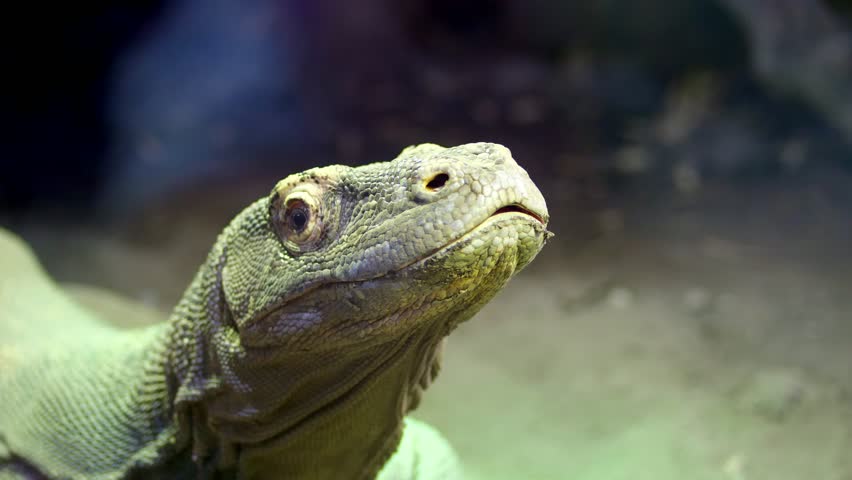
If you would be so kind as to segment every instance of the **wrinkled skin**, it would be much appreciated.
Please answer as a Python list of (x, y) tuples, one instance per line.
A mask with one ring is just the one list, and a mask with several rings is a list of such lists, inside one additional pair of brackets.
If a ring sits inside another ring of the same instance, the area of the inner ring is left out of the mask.
[[(503, 146), (483, 143), (447, 148), (427, 144), (406, 149), (396, 160), (354, 168), (335, 166), (314, 169), (288, 177), (277, 184), (270, 195), (249, 206), (223, 231), (168, 323), (137, 333), (114, 332), (77, 345), (93, 358), (110, 359), (97, 367), (65, 364), (89, 374), (82, 380), (56, 373), (57, 383), (34, 390), (35, 406), (22, 413), (0, 414), (0, 442), (20, 462), (52, 476), (79, 478), (116, 478), (184, 474), (239, 478), (370, 479), (385, 465), (381, 478), (444, 478), (455, 474), (452, 453), (438, 433), (405, 418), (439, 370), (441, 341), (460, 323), (470, 318), (539, 252), (547, 237), (547, 210), (540, 192)], [(55, 406), (75, 402), (117, 375), (135, 377), (125, 396), (58, 415)], [(2, 411), (22, 398), (14, 392), (49, 366), (36, 362), (0, 379)], [(94, 432), (90, 447), (69, 455), (65, 439), (52, 434), (65, 429)], [(121, 453), (91, 459), (106, 448)]]

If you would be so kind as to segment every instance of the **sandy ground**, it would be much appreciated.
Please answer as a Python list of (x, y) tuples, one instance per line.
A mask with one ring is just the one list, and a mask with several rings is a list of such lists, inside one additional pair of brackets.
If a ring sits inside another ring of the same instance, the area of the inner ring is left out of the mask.
[[(536, 261), (490, 304), (450, 338), (442, 374), (415, 415), (436, 424), (456, 446), (472, 479), (582, 479), (586, 480), (687, 479), (852, 480), (852, 242), (852, 180), (849, 173), (831, 171), (731, 185), (709, 185), (689, 197), (640, 185), (591, 208), (574, 204), (560, 185), (541, 184), (553, 215), (552, 229), (557, 235)], [(167, 308), (180, 294), (222, 223), (237, 207), (197, 203), (156, 220), (163, 235), (155, 239), (61, 227), (41, 220), (13, 226), (32, 243), (51, 273), (63, 281), (107, 286), (158, 308)], [(203, 207), (214, 215), (195, 215)]]

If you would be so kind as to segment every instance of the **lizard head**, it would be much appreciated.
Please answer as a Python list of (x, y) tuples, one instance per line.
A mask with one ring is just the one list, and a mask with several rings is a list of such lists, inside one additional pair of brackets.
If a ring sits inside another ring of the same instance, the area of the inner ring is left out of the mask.
[[(280, 180), (269, 195), (250, 205), (225, 228), (174, 315), (172, 362), (178, 385), (178, 405), (202, 402), (204, 412), (192, 418), (206, 418), (198, 428), (241, 448), (240, 461), (249, 473), (265, 471), (299, 477), (298, 469), (329, 468), (314, 464), (319, 459), (335, 457), (334, 469), (375, 473), (397, 446), (405, 413), (418, 405), (422, 393), (439, 371), (442, 340), (455, 326), (471, 317), (539, 252), (547, 238), (548, 215), (543, 196), (504, 146), (479, 143), (448, 148), (427, 144), (406, 149), (392, 161), (356, 167), (332, 166), (309, 170)], [(227, 454), (220, 459), (225, 464), (234, 459)]]
[(329, 166), (289, 176), (278, 183), (269, 197), (248, 208), (225, 234), (230, 237), (222, 279), (225, 295), (244, 345), (258, 347), (286, 346), (295, 350), (325, 351), (348, 345), (381, 343), (427, 324), (435, 326), (442, 336), (480, 309), (512, 276), (531, 261), (546, 241), (547, 209), (541, 193), (505, 147), (485, 142), (448, 148), (428, 144), (407, 148), (395, 160), (358, 167)]

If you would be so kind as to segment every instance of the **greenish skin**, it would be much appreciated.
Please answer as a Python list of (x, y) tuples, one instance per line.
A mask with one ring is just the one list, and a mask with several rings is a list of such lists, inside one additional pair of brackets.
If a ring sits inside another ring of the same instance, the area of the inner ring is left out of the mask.
[(423, 479), (460, 477), (460, 469), (451, 448), (435, 429), (406, 417), (439, 371), (442, 340), (460, 323), (470, 318), (539, 252), (547, 239), (548, 212), (541, 193), (505, 147), (487, 142), (447, 148), (429, 144), (406, 148), (396, 160), (357, 167), (329, 166), (289, 176), (277, 184), (270, 195), (251, 204), (225, 228), (168, 321), (132, 331), (115, 328), (68, 297), (45, 276), (25, 246), (0, 230), (0, 478), (124, 479), (147, 478)]

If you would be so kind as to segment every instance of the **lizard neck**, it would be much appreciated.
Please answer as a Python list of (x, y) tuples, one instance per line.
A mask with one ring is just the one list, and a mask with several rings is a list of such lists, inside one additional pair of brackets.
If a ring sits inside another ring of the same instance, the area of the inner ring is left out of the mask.
[(421, 392), (436, 375), (444, 332), (436, 325), (427, 325), (391, 341), (329, 352), (283, 351), (279, 348), (250, 349), (243, 346), (221, 289), (221, 267), (224, 263), (224, 252), (214, 250), (172, 316), (170, 324), (170, 377), (174, 384), (174, 406), (182, 428), (191, 432), (192, 457), (202, 471), (237, 470), (241, 478), (298, 478), (308, 480), (373, 478), (396, 449), (401, 436), (404, 415), (418, 404)]
[[(270, 412), (259, 417), (271, 427), (260, 442), (245, 445), (240, 456), (240, 471), (248, 478), (271, 478), (279, 474), (282, 478), (327, 479), (372, 479), (397, 448), (401, 435), (404, 415), (416, 406), (423, 385), (420, 378), (432, 378), (432, 367), (437, 351), (431, 332), (420, 331), (399, 342), (374, 346), (347, 360), (341, 358), (324, 365), (311, 358), (288, 357), (284, 362), (294, 374), (278, 385), (280, 396)], [(229, 425), (237, 432), (250, 435), (260, 432), (243, 422)]]

